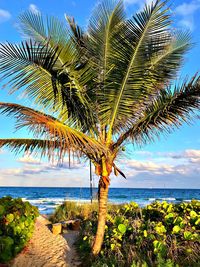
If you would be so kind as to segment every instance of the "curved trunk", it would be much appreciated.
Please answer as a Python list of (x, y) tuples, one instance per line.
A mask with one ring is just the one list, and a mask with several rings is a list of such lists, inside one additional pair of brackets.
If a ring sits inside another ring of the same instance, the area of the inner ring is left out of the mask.
[[(99, 182), (99, 205), (98, 222), (97, 231), (92, 249), (92, 253), (94, 256), (98, 255), (101, 249), (104, 237), (105, 228), (107, 209), (108, 190), (108, 184), (103, 182), (102, 177)], [(108, 176), (107, 178), (109, 179)]]

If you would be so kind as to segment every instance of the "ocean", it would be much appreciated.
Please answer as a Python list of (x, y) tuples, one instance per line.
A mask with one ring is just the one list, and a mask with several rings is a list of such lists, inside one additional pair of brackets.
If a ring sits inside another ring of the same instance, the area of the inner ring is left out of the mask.
[[(55, 209), (58, 205), (63, 204), (63, 201), (68, 200), (82, 202), (90, 202), (90, 188), (61, 188), (23, 187), (0, 187), (0, 198), (4, 196), (20, 197), (28, 201), (32, 204), (38, 207), (41, 214), (51, 214)], [(165, 200), (171, 202), (177, 203), (183, 201), (187, 202), (193, 199), (200, 200), (200, 189), (147, 189), (143, 188), (139, 189), (129, 188), (110, 188), (109, 193), (109, 202), (116, 203), (127, 203), (133, 201), (137, 203), (141, 206), (144, 206), (156, 200), (161, 201)], [(95, 199), (97, 195), (97, 188), (93, 189), (93, 195)]]

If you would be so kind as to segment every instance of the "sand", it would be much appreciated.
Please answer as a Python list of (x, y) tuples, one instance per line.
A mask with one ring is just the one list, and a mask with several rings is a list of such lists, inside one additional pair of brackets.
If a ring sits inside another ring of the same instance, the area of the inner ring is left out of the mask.
[[(79, 262), (73, 245), (74, 241), (77, 235), (76, 231), (70, 235), (66, 234), (66, 238), (60, 235), (54, 236), (51, 232), (46, 225), (46, 220), (40, 216), (37, 220), (35, 225), (35, 229), (33, 235), (31, 239), (25, 248), (12, 262), (10, 266), (15, 267), (69, 267), (76, 266), (80, 265), (80, 260)], [(71, 249), (66, 240), (71, 244)]]
[(63, 234), (63, 236), (67, 241), (68, 245), (70, 249), (70, 250), (67, 251), (67, 262), (69, 267), (72, 267), (81, 266), (81, 263), (78, 255), (75, 248), (74, 244), (77, 239), (79, 232), (77, 231), (68, 231), (67, 233)]

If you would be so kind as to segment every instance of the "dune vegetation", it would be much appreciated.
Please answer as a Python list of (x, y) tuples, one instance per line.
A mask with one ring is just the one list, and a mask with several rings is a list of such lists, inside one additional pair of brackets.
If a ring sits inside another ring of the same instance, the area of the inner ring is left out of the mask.
[(72, 202), (66, 202), (57, 208), (51, 219), (55, 222), (72, 219), (81, 219), (81, 228), (78, 242), (77, 243), (77, 249), (82, 258), (83, 266), (93, 266), (100, 267), (105, 266), (112, 267), (116, 266), (121, 267), (127, 266), (136, 267), (151, 267), (155, 266), (160, 267), (196, 267), (200, 266), (200, 256), (199, 252), (200, 244), (200, 201), (192, 200), (191, 202), (175, 204), (164, 202), (154, 202), (141, 209), (136, 203), (120, 205), (108, 204), (108, 212), (106, 220), (105, 234), (102, 249), (100, 255), (96, 258), (91, 257), (91, 246), (94, 241), (97, 225), (97, 203), (93, 204), (83, 204)]
[(30, 204), (29, 202), (23, 202), (21, 198), (14, 199), (10, 197), (5, 197), (0, 199), (0, 263), (8, 262), (18, 254), (25, 246), (30, 239), (32, 235), (36, 219), (39, 214), (38, 209)]

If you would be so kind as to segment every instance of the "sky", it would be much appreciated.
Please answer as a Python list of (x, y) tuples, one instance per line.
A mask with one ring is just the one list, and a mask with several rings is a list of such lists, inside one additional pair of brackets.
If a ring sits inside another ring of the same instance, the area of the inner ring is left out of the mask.
[[(127, 176), (126, 180), (120, 177), (111, 176), (111, 187), (144, 188), (200, 188), (200, 121), (195, 120), (191, 125), (184, 125), (179, 129), (169, 135), (163, 136), (158, 140), (153, 143), (140, 148), (129, 145), (123, 158), (119, 159), (117, 164)], [(75, 161), (69, 170), (67, 158), (63, 165), (59, 166), (54, 163), (50, 163), (43, 159), (37, 158), (32, 155), (15, 155), (4, 148), (0, 153), (0, 186), (42, 186), (85, 187), (89, 186), (89, 162)], [(19, 42), (22, 38), (17, 30), (17, 17), (25, 10), (30, 10), (44, 14), (53, 15), (64, 20), (64, 14), (74, 16), (77, 22), (85, 29), (88, 19), (94, 7), (98, 2), (95, 0), (45, 0), (41, 1), (37, 0), (22, 0), (18, 1), (12, 0), (0, 0), (0, 42)], [(192, 34), (192, 38), (194, 45), (193, 49), (186, 55), (184, 64), (179, 75), (180, 80), (187, 76), (191, 76), (200, 70), (200, 36), (199, 32), (200, 24), (200, 0), (176, 0), (174, 1), (169, 1), (175, 28), (189, 29)], [(0, 114), (0, 138), (19, 137), (28, 137), (29, 133), (25, 131), (15, 132), (14, 123), (14, 119), (6, 118)], [(0, 102), (9, 102), (32, 106), (30, 100), (23, 98), (18, 92), (10, 96), (8, 87), (3, 88), (3, 83), (0, 81)], [(143, 0), (125, 0), (126, 11), (128, 16), (141, 9), (144, 2)], [(97, 187), (98, 178), (93, 173), (94, 183)]]

